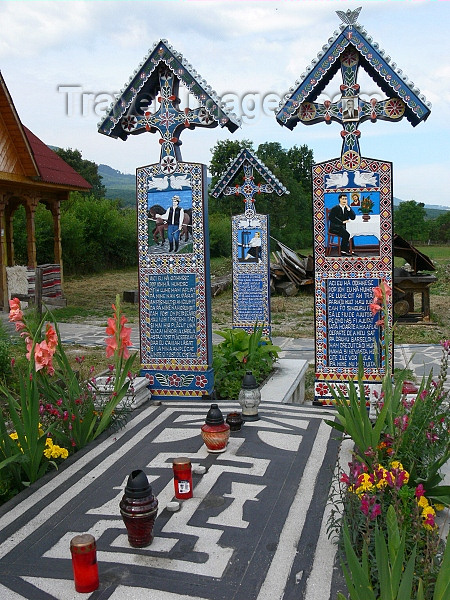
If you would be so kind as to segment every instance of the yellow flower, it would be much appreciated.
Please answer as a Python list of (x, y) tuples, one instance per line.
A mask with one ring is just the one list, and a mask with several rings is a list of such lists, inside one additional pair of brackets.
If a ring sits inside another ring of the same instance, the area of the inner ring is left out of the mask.
[(18, 439), (18, 435), (15, 431), (10, 434), (9, 434), (11, 439), (16, 440)]
[(435, 516), (435, 510), (430, 506), (428, 506), (424, 508), (422, 512), (422, 517), (426, 519), (429, 515)]
[(367, 491), (371, 491), (375, 488), (374, 487), (373, 483), (370, 478), (370, 474), (364, 473), (361, 478), (360, 485), (356, 490), (356, 494), (360, 495), (361, 494)]
[(403, 466), (401, 462), (398, 461), (394, 461), (391, 463), (391, 467), (392, 469), (396, 469), (403, 470)]
[(437, 503), (434, 506), (437, 511), (441, 511), (444, 510), (445, 506), (441, 504)]
[(426, 497), (424, 496), (422, 496), (417, 500), (418, 506), (424, 509), (429, 506), (429, 503)]
[(377, 489), (384, 489), (387, 485), (387, 480), (384, 478), (383, 478), (379, 480), (376, 485)]

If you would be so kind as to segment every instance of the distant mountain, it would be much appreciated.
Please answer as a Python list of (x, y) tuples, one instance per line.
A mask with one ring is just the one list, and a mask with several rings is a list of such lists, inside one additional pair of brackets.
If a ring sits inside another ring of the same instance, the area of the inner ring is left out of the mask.
[(107, 189), (106, 197), (113, 199), (120, 199), (124, 206), (130, 206), (134, 207), (136, 204), (136, 178), (134, 174), (125, 174), (104, 164), (99, 164), (98, 171), (102, 178), (102, 183)]
[[(435, 205), (423, 204), (426, 211), (426, 219), (430, 220), (435, 219), (442, 214), (450, 210), (450, 208), (442, 205)], [(405, 201), (395, 197), (393, 199), (394, 209), (399, 206), (400, 203)]]
[[(106, 197), (113, 199), (120, 199), (124, 206), (130, 206), (135, 207), (136, 203), (136, 179), (134, 174), (129, 174), (123, 173), (105, 164), (99, 164), (98, 173), (102, 176), (102, 182), (107, 190)], [(450, 208), (445, 206), (425, 204), (428, 219), (432, 219), (436, 218), (441, 214), (449, 210)], [(394, 197), (393, 199), (394, 207), (397, 207), (404, 200)], [(208, 186), (212, 178), (208, 178)]]

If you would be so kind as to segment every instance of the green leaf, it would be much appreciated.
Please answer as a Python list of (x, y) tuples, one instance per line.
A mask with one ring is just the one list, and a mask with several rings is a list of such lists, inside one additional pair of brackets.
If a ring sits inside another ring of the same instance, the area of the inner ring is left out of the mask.
[(416, 550), (415, 546), (403, 574), (402, 579), (396, 600), (411, 600), (411, 595), (413, 580), (415, 564)]
[(450, 544), (448, 543), (450, 535), (447, 536), (446, 546), (441, 564), (439, 573), (436, 580), (434, 593), (433, 600), (448, 600), (450, 597)]
[[(344, 523), (342, 532), (343, 536), (346, 559), (348, 564), (348, 571), (343, 567), (344, 574), (346, 579), (347, 586), (350, 592), (350, 596), (352, 600), (376, 600), (371, 584), (368, 573), (359, 562), (351, 543), (347, 524)], [(367, 553), (367, 549), (365, 547), (363, 551)]]

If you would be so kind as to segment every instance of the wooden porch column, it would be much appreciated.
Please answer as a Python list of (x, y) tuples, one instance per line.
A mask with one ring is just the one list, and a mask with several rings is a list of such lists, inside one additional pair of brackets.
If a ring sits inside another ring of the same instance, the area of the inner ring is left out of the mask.
[(61, 289), (63, 289), (63, 262), (62, 255), (61, 232), (60, 209), (61, 201), (57, 200), (52, 202), (50, 206), (53, 218), (54, 238), (54, 257), (55, 263), (59, 263), (60, 267)]
[(33, 268), (37, 267), (36, 254), (35, 221), (35, 213), (38, 203), (38, 199), (33, 197), (34, 198), (28, 198), (26, 203), (27, 231), (27, 248), (28, 266)]
[(7, 203), (5, 210), (5, 240), (7, 260), (6, 266), (15, 266), (14, 242), (14, 238), (13, 219), (17, 207), (12, 207), (10, 203)]
[(7, 253), (5, 229), (6, 224), (5, 221), (5, 210), (6, 204), (5, 195), (1, 194), (0, 197), (0, 302), (3, 310), (9, 309), (8, 300), (7, 275), (6, 276), (7, 257)]

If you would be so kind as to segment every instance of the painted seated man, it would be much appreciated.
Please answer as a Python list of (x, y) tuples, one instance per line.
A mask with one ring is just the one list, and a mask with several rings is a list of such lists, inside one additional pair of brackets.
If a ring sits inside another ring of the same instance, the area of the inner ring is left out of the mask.
[(338, 236), (341, 238), (341, 254), (348, 257), (351, 253), (349, 247), (350, 234), (345, 227), (347, 222), (356, 218), (355, 212), (348, 206), (347, 194), (340, 194), (338, 198), (339, 204), (332, 208), (329, 213), (329, 232)]
[(168, 228), (167, 230), (169, 243), (169, 252), (173, 251), (177, 253), (179, 245), (180, 233), (183, 225), (184, 217), (184, 212), (183, 208), (179, 207), (180, 199), (179, 195), (174, 195), (172, 199), (172, 205), (163, 215), (157, 214), (155, 218), (160, 218), (167, 222)]

